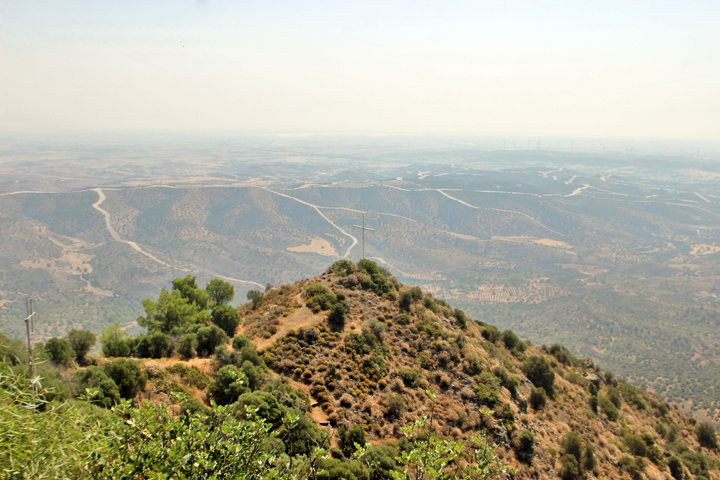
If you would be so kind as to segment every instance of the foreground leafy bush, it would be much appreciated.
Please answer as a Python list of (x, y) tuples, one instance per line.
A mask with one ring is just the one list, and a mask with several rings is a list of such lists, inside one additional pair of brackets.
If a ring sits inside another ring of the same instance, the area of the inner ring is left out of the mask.
[[(325, 457), (324, 449), (316, 449), (292, 462), (284, 453), (282, 442), (290, 438), (293, 431), (306, 439), (308, 430), (297, 428), (299, 417), (288, 414), (275, 429), (261, 419), (239, 420), (232, 413), (233, 407), (214, 406), (208, 410), (200, 404), (177, 395), (174, 400), (183, 406), (181, 415), (174, 415), (168, 406), (145, 403), (134, 408), (129, 401), (123, 400), (111, 412), (82, 402), (61, 405), (47, 403), (44, 398), (46, 392), (31, 389), (24, 375), (15, 375), (12, 370), (0, 363), (0, 470), (5, 478), (34, 480), (71, 478), (80, 480), (149, 479), (202, 479), (285, 480), (316, 477), (315, 462)], [(85, 398), (93, 398), (96, 389), (88, 388)], [(247, 417), (254, 417), (249, 411)]]

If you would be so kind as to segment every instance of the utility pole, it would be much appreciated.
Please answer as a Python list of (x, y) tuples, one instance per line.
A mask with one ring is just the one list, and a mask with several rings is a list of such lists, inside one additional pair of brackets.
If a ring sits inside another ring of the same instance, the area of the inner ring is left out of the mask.
[(357, 225), (353, 225), (353, 227), (358, 228), (362, 230), (362, 257), (364, 260), (365, 256), (365, 231), (375, 231), (374, 229), (365, 227), (365, 213), (363, 213), (362, 220), (362, 226)]
[(32, 383), (33, 371), (32, 353), (31, 338), (31, 329), (34, 334), (34, 326), (36, 313), (33, 309), (32, 299), (26, 297), (26, 310), (27, 316), (25, 319), (27, 335), (28, 349), (28, 378)]

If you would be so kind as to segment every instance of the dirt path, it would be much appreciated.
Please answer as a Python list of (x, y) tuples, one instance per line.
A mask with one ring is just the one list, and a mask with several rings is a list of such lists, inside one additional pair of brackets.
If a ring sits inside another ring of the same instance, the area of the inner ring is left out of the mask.
[[(329, 420), (326, 414), (319, 405), (318, 405), (311, 408), (310, 415), (313, 420), (317, 423), (320, 428), (332, 428), (327, 424), (329, 424)], [(310, 394), (308, 386), (302, 383), (288, 378), (288, 383), (295, 388), (305, 391), (308, 395), (310, 399), (311, 405), (315, 405), (318, 401)]]
[(104, 217), (107, 230), (115, 241), (125, 243), (129, 245), (139, 253), (162, 265), (172, 268), (170, 265), (160, 260), (151, 254), (145, 251), (141, 248), (133, 241), (123, 240), (111, 225), (110, 214), (99, 206), (105, 201), (106, 197), (101, 188), (92, 189), (97, 193), (99, 197), (98, 201), (91, 205), (92, 207), (102, 213)]
[[(115, 241), (128, 244), (139, 253), (162, 265), (173, 269), (174, 267), (145, 251), (133, 241), (125, 240), (122, 239), (112, 226), (110, 215), (107, 211), (101, 208), (100, 205), (107, 199), (102, 189), (98, 187), (92, 190), (98, 194), (98, 200), (91, 206), (103, 214), (107, 230)], [(263, 288), (265, 287), (261, 284), (256, 282), (239, 279), (213, 273), (212, 276), (240, 283), (246, 283)], [(178, 270), (193, 273), (209, 273), (185, 268), (177, 268)]]
[(522, 212), (515, 211), (488, 207), (478, 207), (470, 204), (464, 201), (454, 197), (448, 194), (442, 189), (436, 189), (436, 191), (448, 198), (457, 202), (470, 208), (481, 210), (485, 209), (508, 213), (524, 216), (536, 224), (550, 231), (559, 235), (564, 236), (563, 234), (544, 225), (540, 222), (534, 218)]
[(325, 215), (320, 211), (320, 207), (305, 201), (296, 198), (289, 195), (284, 194), (277, 192), (265, 187), (260, 187), (271, 193), (291, 199), (308, 206), (312, 208), (324, 219), (343, 234), (348, 237), (352, 239), (353, 243), (349, 246), (343, 257), (344, 258), (348, 257), (352, 249), (358, 242), (357, 238), (351, 235), (333, 222)]
[(308, 327), (316, 324), (322, 321), (325, 317), (313, 313), (308, 307), (303, 306), (284, 319), (283, 319), (281, 328), (274, 335), (267, 339), (255, 340), (258, 350), (265, 348), (275, 341), (278, 338), (285, 336), (288, 331), (302, 327)]

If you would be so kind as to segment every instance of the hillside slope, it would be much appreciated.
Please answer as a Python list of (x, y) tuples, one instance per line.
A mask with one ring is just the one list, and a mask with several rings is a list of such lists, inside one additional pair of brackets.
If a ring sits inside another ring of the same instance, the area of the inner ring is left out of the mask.
[[(592, 449), (598, 465), (584, 469), (587, 477), (672, 479), (668, 465), (681, 461), (686, 478), (720, 478), (718, 450), (699, 446), (695, 421), (656, 395), (619, 380), (586, 360), (576, 359), (560, 346), (536, 347), (521, 341), (510, 332), (499, 332), (494, 327), (467, 319), (464, 313), (414, 287), (402, 286), (371, 262), (362, 261), (357, 265), (340, 261), (320, 276), (269, 290), (260, 305), (247, 304), (240, 308), (244, 333), (259, 344), (264, 360), (273, 371), (303, 385), (333, 427), (361, 424), (372, 443), (391, 442), (401, 436), (400, 428), (425, 415), (432, 419), (430, 426), (441, 436), (462, 440), (485, 430), (498, 445), (503, 462), (519, 470), (515, 478), (566, 478), (567, 436), (573, 432), (579, 435), (584, 450)], [(433, 392), (433, 401), (425, 391)]]

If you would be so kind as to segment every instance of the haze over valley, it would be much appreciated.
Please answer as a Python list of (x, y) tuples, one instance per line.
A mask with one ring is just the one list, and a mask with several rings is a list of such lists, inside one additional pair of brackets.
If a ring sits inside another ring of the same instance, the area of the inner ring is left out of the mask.
[(650, 388), (703, 419), (718, 421), (720, 410), (720, 319), (717, 308), (720, 241), (719, 164), (709, 158), (617, 152), (598, 153), (544, 150), (485, 149), (459, 142), (343, 137), (261, 137), (253, 139), (157, 143), (13, 143), (3, 148), (0, 191), (0, 286), (4, 330), (13, 337), (24, 334), (25, 297), (33, 296), (39, 313), (38, 340), (62, 335), (74, 327), (99, 332), (117, 320), (131, 332), (141, 330), (134, 319), (142, 313), (141, 298), (154, 298), (173, 278), (193, 274), (201, 285), (215, 277), (235, 285), (237, 303), (243, 303), (247, 291), (295, 281), (317, 274), (339, 259), (359, 260), (362, 251), (360, 221), (375, 230), (365, 234), (366, 257), (387, 268), (395, 277), (464, 309), (472, 318), (511, 330), (534, 343), (558, 343), (641, 386)]

